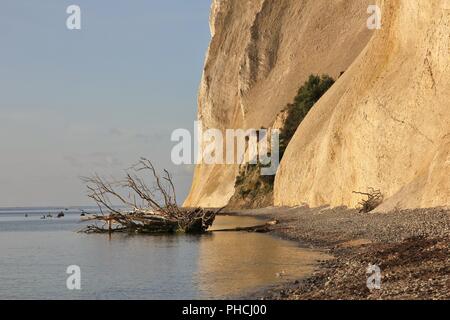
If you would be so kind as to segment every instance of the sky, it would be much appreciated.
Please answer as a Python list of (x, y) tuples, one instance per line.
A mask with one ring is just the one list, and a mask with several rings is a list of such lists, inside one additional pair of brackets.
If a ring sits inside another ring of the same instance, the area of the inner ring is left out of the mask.
[[(86, 196), (86, 190), (79, 178), (97, 172), (102, 175), (120, 177), (124, 170), (143, 156), (152, 160), (158, 169), (166, 168), (173, 173), (179, 199), (183, 199), (188, 193), (192, 177), (193, 166), (174, 166), (170, 159), (170, 152), (175, 143), (169, 138), (175, 128), (186, 128), (192, 132), (197, 111), (197, 94), (206, 51), (210, 38), (208, 19), (210, 6), (210, 0), (136, 0), (132, 1), (114, 0), (71, 0), (2, 0), (0, 12), (0, 207), (37, 206), (77, 206), (94, 204)], [(81, 30), (70, 30), (66, 28), (67, 7), (74, 4), (81, 8)]]

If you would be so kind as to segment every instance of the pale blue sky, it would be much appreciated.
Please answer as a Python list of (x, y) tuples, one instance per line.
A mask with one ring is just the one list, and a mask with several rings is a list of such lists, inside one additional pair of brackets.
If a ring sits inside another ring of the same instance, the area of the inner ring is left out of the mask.
[[(53, 0), (2, 0), (0, 12), (0, 206), (39, 206), (92, 204), (87, 197), (78, 176), (96, 172), (115, 176), (141, 156), (152, 159), (157, 167), (172, 170), (177, 183), (179, 198), (184, 198), (189, 188), (192, 174), (192, 167), (175, 167), (170, 160), (170, 151), (174, 143), (170, 141), (170, 134), (175, 127), (192, 129), (197, 109), (197, 93), (206, 49), (210, 38), (208, 20), (210, 0), (137, 0), (131, 1), (115, 0), (75, 0), (71, 1)], [(82, 12), (82, 30), (67, 30), (66, 25), (66, 7), (72, 4), (80, 5)]]

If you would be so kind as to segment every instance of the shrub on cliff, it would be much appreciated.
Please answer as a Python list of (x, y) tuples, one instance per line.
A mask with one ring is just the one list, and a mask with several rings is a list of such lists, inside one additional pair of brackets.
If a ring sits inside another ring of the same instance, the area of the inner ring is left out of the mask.
[(269, 206), (273, 204), (273, 185), (275, 176), (265, 176), (261, 175), (261, 164), (244, 164), (240, 166), (239, 174), (236, 179), (235, 184), (235, 192), (228, 204), (228, 208), (233, 209), (239, 208), (240, 209), (249, 209)]
[(313, 106), (335, 82), (333, 78), (327, 75), (317, 76), (319, 75), (310, 75), (309, 79), (299, 89), (293, 103), (287, 105), (285, 109), (288, 113), (284, 125), (280, 131), (280, 157), (282, 157), (289, 143), (298, 127)]
[[(286, 148), (298, 127), (313, 106), (334, 83), (334, 79), (327, 75), (317, 76), (319, 75), (310, 75), (309, 79), (299, 89), (293, 103), (289, 104), (282, 112), (286, 112), (286, 117), (282, 124), (280, 131), (280, 159), (283, 155)], [(273, 194), (274, 176), (261, 176), (261, 165), (243, 164), (240, 168), (239, 174), (236, 178), (235, 185), (235, 192), (228, 204), (228, 208), (258, 208), (273, 205)]]

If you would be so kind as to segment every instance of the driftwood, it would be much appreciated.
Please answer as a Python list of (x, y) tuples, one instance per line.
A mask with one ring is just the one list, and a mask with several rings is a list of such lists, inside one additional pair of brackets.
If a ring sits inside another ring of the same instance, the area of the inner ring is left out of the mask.
[(213, 230), (213, 232), (229, 232), (240, 231), (251, 232), (262, 233), (266, 233), (271, 231), (273, 226), (279, 223), (278, 222), (277, 220), (274, 220), (261, 225), (259, 225), (246, 227), (242, 227), (223, 229)]
[[(90, 233), (108, 233), (117, 232), (140, 233), (171, 233), (175, 232), (198, 233), (203, 233), (212, 225), (216, 216), (220, 211), (205, 210), (200, 208), (188, 209), (180, 208), (177, 203), (174, 185), (171, 174), (165, 169), (163, 176), (159, 176), (151, 162), (142, 157), (139, 162), (127, 170), (123, 180), (115, 181), (108, 181), (97, 175), (82, 178), (88, 188), (88, 196), (97, 203), (100, 213), (84, 220), (94, 221), (94, 224), (86, 226), (81, 232)], [(155, 183), (151, 187), (144, 182), (143, 174), (148, 174)], [(119, 209), (116, 203), (127, 209)]]
[(359, 192), (353, 191), (353, 193), (363, 195), (367, 197), (367, 199), (364, 199), (359, 202), (360, 213), (366, 213), (370, 212), (380, 205), (383, 201), (383, 196), (380, 190), (376, 190), (373, 188), (368, 188), (368, 192)]

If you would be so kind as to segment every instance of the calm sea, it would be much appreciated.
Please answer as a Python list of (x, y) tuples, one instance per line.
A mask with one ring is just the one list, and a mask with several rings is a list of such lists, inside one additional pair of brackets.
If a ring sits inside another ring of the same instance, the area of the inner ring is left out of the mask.
[[(18, 209), (0, 209), (0, 299), (201, 299), (238, 297), (276, 283), (301, 277), (311, 272), (316, 261), (326, 257), (320, 253), (300, 248), (294, 243), (278, 239), (265, 234), (231, 232), (215, 233), (198, 236), (181, 235), (133, 236), (123, 234), (103, 235), (89, 235), (76, 233), (86, 222), (80, 222), (80, 210), (71, 208), (22, 208)], [(223, 228), (261, 224), (261, 222), (252, 218), (219, 216), (213, 228)], [(81, 271), (81, 290), (69, 290), (66, 285), (67, 268), (72, 265), (79, 266)], [(64, 211), (65, 217), (55, 218), (59, 211)], [(50, 213), (54, 216), (41, 219)]]

